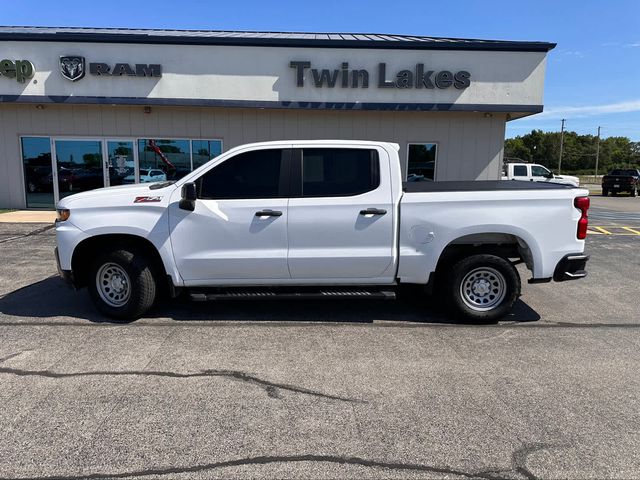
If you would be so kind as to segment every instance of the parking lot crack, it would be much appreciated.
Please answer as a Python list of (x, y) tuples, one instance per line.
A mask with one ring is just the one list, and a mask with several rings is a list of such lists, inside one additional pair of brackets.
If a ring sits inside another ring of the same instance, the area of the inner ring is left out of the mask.
[(0, 374), (4, 374), (25, 377), (40, 377), (56, 379), (96, 376), (133, 376), (177, 378), (181, 379), (209, 377), (222, 377), (251, 384), (262, 388), (270, 398), (281, 398), (279, 392), (284, 391), (317, 397), (329, 400), (340, 401), (352, 403), (369, 403), (363, 400), (355, 399), (325, 393), (289, 384), (272, 382), (240, 371), (230, 370), (206, 370), (194, 373), (186, 373), (155, 371), (98, 371), (76, 372), (58, 372), (47, 370), (29, 370), (6, 367), (0, 367)]
[(2, 363), (10, 359), (18, 356), (25, 352), (24, 351), (20, 351), (20, 352), (10, 354), (4, 357), (0, 358), (0, 363)]
[(26, 237), (38, 235), (55, 227), (55, 224), (51, 224), (36, 229), (32, 231), (25, 234), (22, 234), (7, 238), (0, 240), (0, 244), (9, 242), (24, 238)]
[[(7, 477), (0, 480), (69, 480), (92, 479), (123, 478), (168, 475), (191, 474), (229, 467), (238, 467), (256, 465), (265, 465), (277, 463), (294, 463), (307, 462), (330, 463), (409, 472), (411, 471), (431, 473), (441, 475), (452, 475), (464, 478), (478, 478), (490, 480), (505, 480), (514, 479), (513, 472), (507, 472), (507, 476), (497, 475), (496, 471), (477, 472), (460, 470), (452, 468), (420, 464), (371, 460), (359, 457), (328, 455), (292, 455), (290, 456), (265, 456), (251, 457), (183, 467), (159, 468), (117, 473), (97, 473), (80, 475), (62, 476), (16, 477)], [(526, 477), (534, 480), (536, 477)]]

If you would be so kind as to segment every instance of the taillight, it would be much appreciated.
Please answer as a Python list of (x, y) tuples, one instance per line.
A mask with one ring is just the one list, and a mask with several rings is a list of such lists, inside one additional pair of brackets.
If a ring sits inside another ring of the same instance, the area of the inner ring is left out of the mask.
[(588, 217), (587, 212), (590, 205), (590, 201), (589, 197), (576, 197), (574, 200), (574, 206), (581, 211), (581, 217), (578, 222), (577, 233), (577, 239), (585, 239), (587, 234), (588, 221)]

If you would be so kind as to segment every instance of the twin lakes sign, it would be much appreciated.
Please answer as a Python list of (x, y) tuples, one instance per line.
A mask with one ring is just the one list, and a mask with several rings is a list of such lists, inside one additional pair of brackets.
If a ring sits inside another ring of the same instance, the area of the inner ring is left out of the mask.
[[(462, 70), (455, 73), (447, 70), (437, 71), (425, 69), (424, 63), (417, 63), (413, 70), (401, 70), (388, 76), (386, 63), (378, 63), (376, 83), (378, 88), (417, 89), (446, 89), (452, 87), (456, 89), (467, 89), (471, 83), (471, 74), (467, 71)], [(318, 88), (326, 87), (333, 88), (338, 85), (342, 88), (369, 88), (371, 74), (368, 69), (350, 69), (348, 62), (342, 62), (340, 68), (331, 70), (311, 68), (311, 61), (291, 61), (289, 67), (295, 70), (297, 87), (305, 87), (305, 70), (309, 69), (313, 85)]]
[[(127, 63), (116, 63), (113, 67), (106, 63), (89, 63), (89, 74), (97, 76), (122, 76), (145, 77), (162, 77), (162, 66), (159, 64), (136, 64), (133, 66)], [(86, 62), (84, 57), (80, 56), (61, 56), (59, 62), (60, 71), (63, 77), (74, 82), (84, 78), (86, 71)]]
[[(311, 61), (290, 61), (289, 67), (295, 70), (296, 86), (305, 87), (305, 72), (309, 70), (311, 83), (318, 88), (334, 88), (338, 85), (342, 88), (368, 88), (373, 81), (380, 88), (413, 89), (446, 89), (452, 87), (459, 90), (468, 88), (471, 83), (471, 74), (467, 71), (462, 70), (455, 72), (445, 70), (437, 71), (425, 69), (424, 63), (417, 63), (412, 70), (406, 69), (389, 74), (386, 63), (378, 63), (377, 76), (374, 80), (368, 69), (350, 69), (348, 62), (342, 62), (340, 68), (331, 70), (311, 68)], [(89, 73), (94, 76), (123, 77), (162, 77), (162, 64), (141, 64), (117, 63), (112, 66), (107, 63), (91, 62), (89, 66)], [(2, 59), (0, 63), (0, 77), (15, 78), (18, 83), (23, 83), (34, 76), (35, 68), (30, 60), (16, 60)], [(75, 82), (85, 77), (86, 69), (85, 57), (69, 55), (59, 57), (59, 66), (61, 75), (68, 80)]]

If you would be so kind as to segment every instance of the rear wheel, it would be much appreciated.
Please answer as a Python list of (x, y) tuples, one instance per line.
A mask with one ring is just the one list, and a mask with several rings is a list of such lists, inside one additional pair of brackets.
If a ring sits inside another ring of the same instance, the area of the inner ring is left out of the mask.
[(608, 197), (609, 191), (607, 189), (603, 189), (602, 192), (602, 196), (606, 197), (607, 195)]
[(150, 309), (155, 302), (157, 287), (149, 260), (139, 249), (123, 247), (105, 252), (99, 255), (94, 262), (90, 270), (88, 284), (90, 296), (94, 304), (100, 312), (110, 317), (126, 320), (130, 320), (138, 318)]
[(637, 186), (634, 186), (631, 191), (630, 194), (631, 197), (636, 197), (638, 195)]
[(446, 288), (448, 303), (453, 312), (475, 322), (485, 322), (496, 321), (509, 313), (520, 293), (521, 284), (519, 274), (513, 265), (506, 259), (493, 255), (481, 254), (467, 257), (457, 262), (450, 271)]

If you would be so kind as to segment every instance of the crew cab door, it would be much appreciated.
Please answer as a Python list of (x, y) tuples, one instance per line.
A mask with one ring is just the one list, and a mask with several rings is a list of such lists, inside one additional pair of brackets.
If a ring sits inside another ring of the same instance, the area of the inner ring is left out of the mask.
[(169, 215), (172, 247), (177, 268), (187, 285), (267, 283), (271, 279), (290, 279), (287, 263), (287, 190), (289, 186), (289, 169), (290, 149), (265, 148), (242, 151), (214, 166), (195, 180), (198, 195), (194, 211), (179, 209), (180, 188), (172, 196)]
[(378, 148), (349, 148), (342, 146), (331, 147), (319, 145), (295, 149), (292, 156), (291, 187), (288, 229), (289, 245), (288, 264), (292, 279), (305, 279), (311, 282), (351, 283), (357, 281), (365, 283), (390, 282), (394, 280), (394, 209), (390, 182), (389, 159), (386, 151)]

